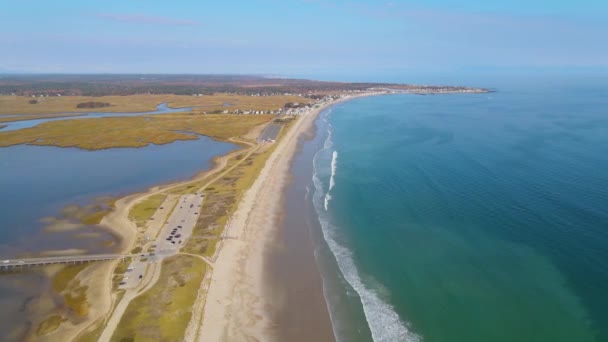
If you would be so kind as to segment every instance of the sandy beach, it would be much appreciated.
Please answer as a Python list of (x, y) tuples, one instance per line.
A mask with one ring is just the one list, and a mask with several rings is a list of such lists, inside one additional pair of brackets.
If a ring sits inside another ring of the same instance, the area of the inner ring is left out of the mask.
[[(112, 290), (112, 276), (118, 261), (112, 261), (93, 265), (78, 277), (82, 284), (88, 286), (93, 295), (89, 296), (89, 305), (92, 309), (89, 313), (87, 320), (76, 325), (65, 324), (52, 334), (51, 339), (71, 340), (95, 328), (101, 319), (111, 320), (114, 315), (110, 313), (116, 304), (116, 297)], [(116, 248), (119, 253), (128, 253), (134, 246), (138, 229), (135, 223), (129, 219), (129, 213), (135, 204), (153, 195), (202, 179), (222, 170), (233, 155), (243, 150), (239, 149), (228, 154), (214, 158), (212, 167), (199, 173), (190, 180), (169, 183), (152, 187), (146, 191), (129, 195), (120, 199), (115, 202), (115, 209), (102, 219), (101, 225), (117, 237), (120, 245)], [(259, 132), (264, 127), (260, 127), (253, 130)], [(129, 301), (124, 301), (123, 306), (127, 306)], [(117, 321), (121, 318), (116, 316)]]
[[(279, 339), (281, 326), (277, 317), (281, 312), (284, 301), (280, 294), (272, 292), (272, 286), (268, 286), (268, 256), (276, 249), (278, 229), (282, 219), (284, 189), (290, 180), (290, 164), (297, 148), (300, 136), (311, 128), (319, 113), (329, 106), (354, 97), (345, 97), (314, 110), (302, 117), (283, 138), (252, 186), (241, 200), (236, 211), (224, 230), (222, 246), (218, 253), (211, 278), (204, 310), (204, 319), (198, 335), (200, 341), (270, 341)], [(333, 333), (327, 327), (316, 332), (316, 340), (333, 340)]]
[[(269, 270), (269, 260), (283, 244), (278, 238), (283, 216), (284, 204), (283, 200), (285, 189), (290, 180), (290, 166), (301, 136), (310, 130), (319, 113), (330, 106), (355, 97), (350, 96), (324, 105), (301, 117), (280, 141), (252, 186), (245, 194), (223, 232), (223, 238), (216, 254), (212, 272), (207, 276), (201, 288), (207, 294), (201, 297), (205, 307), (195, 309), (202, 311), (203, 320), (197, 332), (195, 327), (188, 328), (187, 340), (214, 341), (253, 340), (277, 340), (284, 335), (285, 322), (278, 317), (285, 309), (284, 284), (271, 284), (278, 281)], [(107, 318), (103, 337), (108, 339), (120, 319), (123, 310), (117, 315), (106, 316), (116, 306), (114, 295), (110, 292), (112, 272), (115, 266), (115, 261), (99, 265), (95, 272), (88, 272), (79, 277), (82, 283), (96, 289), (94, 298), (90, 299), (90, 305), (96, 308), (89, 316), (88, 320), (76, 326), (64, 326), (52, 336), (71, 339), (95, 327), (100, 319)], [(138, 228), (129, 218), (129, 213), (133, 205), (150, 196), (208, 176), (222, 170), (235, 152), (214, 159), (213, 167), (188, 181), (167, 184), (151, 188), (147, 191), (122, 198), (115, 203), (115, 209), (100, 222), (121, 240), (118, 250), (127, 251), (134, 245)], [(312, 317), (307, 324), (316, 328), (312, 335), (318, 341), (330, 341), (334, 338), (322, 291), (320, 276), (312, 258), (312, 247), (308, 244), (300, 249), (308, 253), (302, 277), (312, 284), (307, 293), (314, 297), (314, 303), (303, 309), (302, 314)], [(130, 300), (122, 300), (120, 304), (122, 309), (126, 308)], [(251, 132), (252, 136), (259, 134), (261, 127)]]

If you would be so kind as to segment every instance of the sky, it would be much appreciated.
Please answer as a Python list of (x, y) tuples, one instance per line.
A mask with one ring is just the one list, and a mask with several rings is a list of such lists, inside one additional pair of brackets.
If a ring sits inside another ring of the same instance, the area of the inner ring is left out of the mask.
[(392, 74), (410, 71), (431, 72), (501, 69), (508, 70), (581, 68), (585, 70), (608, 67), (608, 0), (413, 0), (402, 1), (346, 0), (306, 0), (192, 1), (120, 0), (54, 1), (0, 0), (0, 72), (71, 73), (236, 73), (276, 75), (321, 75)]

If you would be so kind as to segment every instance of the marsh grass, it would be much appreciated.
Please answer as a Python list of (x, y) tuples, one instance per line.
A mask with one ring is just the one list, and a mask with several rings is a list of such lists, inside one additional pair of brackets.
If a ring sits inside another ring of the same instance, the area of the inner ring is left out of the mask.
[[(0, 114), (22, 114), (26, 115), (37, 114), (45, 114), (79, 112), (146, 112), (155, 110), (158, 105), (165, 102), (172, 108), (198, 107), (194, 110), (208, 112), (226, 110), (275, 110), (281, 108), (287, 102), (311, 103), (310, 99), (298, 96), (288, 95), (266, 96), (262, 97), (221, 93), (217, 93), (213, 95), (197, 96), (173, 95), (169, 94), (161, 95), (100, 96), (96, 97), (86, 96), (63, 96), (59, 97), (53, 96), (35, 98), (40, 102), (35, 105), (30, 104), (31, 97), (23, 96), (0, 96)], [(78, 104), (85, 102), (101, 102), (110, 103), (110, 107), (94, 108), (77, 108)], [(230, 106), (225, 106), (224, 103), (230, 103)]]
[(133, 300), (127, 308), (111, 340), (116, 341), (132, 340), (137, 336), (137, 341), (182, 341), (192, 314), (192, 307), (197, 297), (200, 284), (205, 274), (206, 266), (204, 262), (192, 256), (176, 255), (163, 261), (161, 274), (157, 283), (150, 289)]
[(89, 265), (87, 264), (81, 264), (79, 265), (69, 265), (60, 270), (55, 276), (52, 281), (52, 287), (55, 293), (57, 293), (62, 296), (65, 305), (70, 311), (72, 313), (79, 317), (86, 317), (89, 309), (86, 294), (87, 286), (81, 285), (80, 281), (77, 279), (77, 275)]
[(142, 227), (151, 217), (160, 206), (166, 198), (167, 194), (161, 193), (149, 197), (144, 200), (140, 202), (135, 204), (131, 209), (129, 213), (129, 219), (136, 223), (138, 227)]
[[(185, 252), (211, 257), (215, 255), (220, 236), (229, 218), (236, 209), (240, 200), (244, 194), (251, 186), (264, 166), (268, 158), (275, 149), (276, 144), (272, 144), (246, 157), (246, 153), (242, 153), (228, 161), (226, 169), (232, 169), (216, 181), (203, 190), (206, 196), (201, 209), (201, 214), (193, 231), (184, 248)], [(293, 122), (289, 120), (280, 131), (278, 138), (281, 139)]]
[(252, 129), (273, 119), (274, 115), (208, 115), (177, 114), (128, 117), (95, 118), (79, 120), (64, 120), (47, 122), (34, 127), (0, 133), (0, 147), (22, 144), (65, 147), (75, 147), (88, 150), (95, 150), (122, 147), (144, 147), (150, 144), (163, 145), (179, 140), (194, 140), (199, 139), (198, 134), (221, 140), (225, 140), (237, 136), (244, 135)]
[(60, 327), (63, 322), (68, 320), (59, 314), (55, 314), (50, 316), (41, 322), (39, 324), (36, 331), (36, 336), (43, 336), (51, 333), (55, 331)]

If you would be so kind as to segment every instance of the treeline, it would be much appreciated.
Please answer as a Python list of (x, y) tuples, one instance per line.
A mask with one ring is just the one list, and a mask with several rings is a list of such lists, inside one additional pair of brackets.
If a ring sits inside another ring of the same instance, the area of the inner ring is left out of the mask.
[(97, 108), (110, 107), (111, 105), (110, 103), (100, 102), (83, 102), (85, 103), (80, 103), (75, 107), (80, 108)]
[(310, 106), (304, 103), (300, 103), (286, 102), (283, 107), (286, 109), (301, 108)]
[(263, 96), (285, 94), (305, 94), (315, 91), (365, 90), (373, 86), (380, 86), (384, 84), (324, 82), (308, 80), (267, 78), (257, 76), (221, 75), (5, 75), (0, 80), (0, 94), (8, 95), (12, 94), (23, 96), (39, 95), (58, 96), (94, 96), (142, 94), (211, 95), (215, 93), (228, 93)]
[(388, 88), (405, 90), (414, 89), (439, 90), (444, 89), (467, 89), (463, 87), (421, 86), (402, 84), (372, 83), (353, 83), (329, 82), (299, 79), (289, 79), (242, 75), (5, 75), (0, 78), (0, 94), (8, 95), (35, 96), (45, 95), (52, 96), (80, 95), (85, 96), (128, 95), (141, 94), (210, 95), (217, 93), (228, 93), (263, 96), (285, 94), (299, 94), (312, 97), (321, 96), (314, 92), (360, 91), (371, 88)]

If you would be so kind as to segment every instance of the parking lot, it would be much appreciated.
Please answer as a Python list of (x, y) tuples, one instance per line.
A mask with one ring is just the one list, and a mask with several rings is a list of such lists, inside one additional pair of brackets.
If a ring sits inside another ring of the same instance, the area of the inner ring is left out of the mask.
[[(157, 233), (150, 243), (146, 244), (143, 251), (139, 257), (132, 261), (128, 267), (119, 287), (123, 289), (133, 288), (137, 286), (145, 276), (149, 263), (154, 262), (162, 261), (163, 258), (176, 254), (190, 236), (200, 214), (200, 210), (204, 199), (204, 195), (199, 193), (180, 196), (168, 219), (164, 222), (169, 212), (169, 208), (173, 208), (175, 198), (167, 198), (152, 217), (154, 218), (148, 225), (150, 234)], [(148, 252), (148, 247), (152, 247), (153, 252)]]

